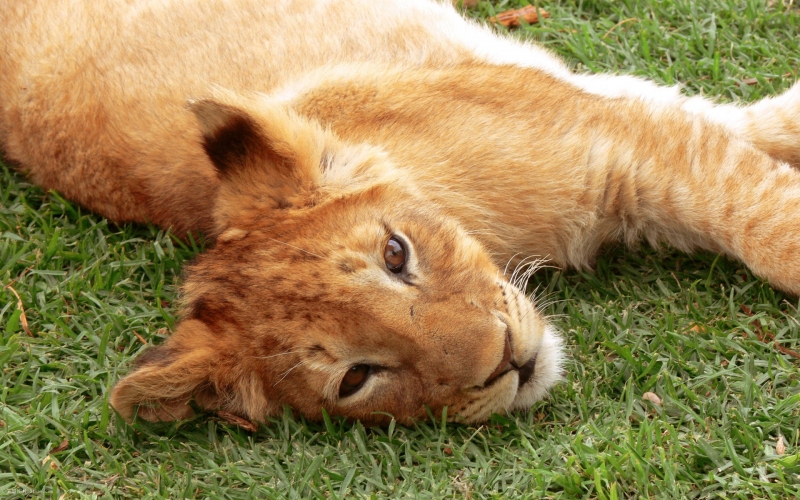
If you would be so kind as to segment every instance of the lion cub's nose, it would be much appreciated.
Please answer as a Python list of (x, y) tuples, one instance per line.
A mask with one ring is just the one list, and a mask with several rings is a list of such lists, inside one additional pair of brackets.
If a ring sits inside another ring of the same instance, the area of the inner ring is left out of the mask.
[(499, 364), (488, 378), (484, 384), (484, 388), (488, 386), (502, 375), (513, 369), (511, 362), (513, 355), (513, 350), (511, 344), (511, 337), (510, 332), (506, 332), (503, 356)]

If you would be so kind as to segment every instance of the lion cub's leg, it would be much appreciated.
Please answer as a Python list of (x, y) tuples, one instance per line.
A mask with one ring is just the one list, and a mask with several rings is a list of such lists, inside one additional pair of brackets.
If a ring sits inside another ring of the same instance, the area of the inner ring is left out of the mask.
[(766, 154), (722, 127), (683, 110), (664, 106), (656, 109), (637, 100), (614, 105), (619, 120), (603, 126), (603, 132), (592, 146), (588, 169), (604, 176), (597, 201), (602, 214), (620, 221), (623, 233), (630, 239), (642, 234), (650, 241), (666, 240), (675, 246), (687, 250), (697, 246), (720, 251), (742, 260), (757, 274), (768, 279), (776, 287), (800, 295), (800, 171)]

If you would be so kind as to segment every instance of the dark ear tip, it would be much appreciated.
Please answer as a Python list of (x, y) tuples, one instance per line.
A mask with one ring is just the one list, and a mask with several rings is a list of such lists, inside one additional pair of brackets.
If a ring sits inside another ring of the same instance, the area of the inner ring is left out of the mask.
[(259, 148), (260, 140), (255, 124), (249, 117), (242, 115), (231, 115), (225, 123), (214, 130), (204, 133), (203, 140), (203, 146), (206, 153), (219, 172), (224, 174), (245, 162), (248, 156), (256, 154)]
[(209, 98), (187, 100), (187, 107), (196, 116), (202, 136), (202, 144), (206, 153), (216, 168), (221, 173), (226, 173), (233, 167), (244, 162), (247, 156), (257, 152), (262, 141), (258, 126), (245, 110)]

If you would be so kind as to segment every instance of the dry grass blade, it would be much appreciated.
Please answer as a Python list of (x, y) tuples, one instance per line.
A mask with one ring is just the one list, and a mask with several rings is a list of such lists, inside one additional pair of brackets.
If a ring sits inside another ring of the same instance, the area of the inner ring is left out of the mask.
[[(800, 353), (787, 348), (779, 344), (772, 333), (763, 331), (759, 323), (753, 323), (753, 330), (759, 340), (766, 344), (772, 343), (773, 347), (780, 352), (800, 360)], [(754, 316), (752, 311), (747, 305), (741, 305), (741, 310), (749, 317)]]
[(522, 8), (505, 11), (494, 17), (489, 18), (491, 23), (498, 23), (508, 28), (519, 27), (521, 24), (520, 19), (524, 19), (529, 24), (538, 23), (540, 18), (549, 18), (550, 14), (546, 10), (538, 9), (535, 6), (529, 5)]
[(640, 20), (637, 18), (627, 18), (617, 23), (604, 34), (602, 38), (604, 40), (617, 28), (627, 23), (632, 22), (637, 22)]
[(10, 285), (7, 285), (3, 288), (10, 290), (14, 294), (17, 299), (17, 308), (21, 311), (20, 316), (20, 323), (23, 329), (27, 335), (32, 337), (34, 336), (29, 327), (28, 322), (23, 303), (20, 296), (14, 288)]

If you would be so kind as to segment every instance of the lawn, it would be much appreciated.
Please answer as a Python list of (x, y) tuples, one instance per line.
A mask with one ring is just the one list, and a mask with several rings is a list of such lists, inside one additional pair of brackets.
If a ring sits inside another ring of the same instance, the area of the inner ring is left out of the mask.
[[(0, 498), (158, 497), (163, 498), (335, 498), (352, 497), (473, 498), (795, 498), (800, 496), (800, 361), (774, 345), (800, 352), (798, 301), (753, 277), (742, 265), (710, 253), (687, 255), (665, 249), (607, 248), (592, 273), (550, 270), (534, 276), (531, 285), (546, 289), (549, 315), (566, 338), (570, 357), (565, 381), (529, 412), (494, 417), (487, 426), (466, 426), (430, 421), (413, 426), (373, 429), (336, 420), (314, 425), (286, 413), (251, 434), (210, 414), (174, 424), (123, 423), (108, 405), (109, 388), (131, 367), (131, 360), (149, 344), (161, 343), (174, 323), (181, 267), (203, 247), (202, 240), (185, 245), (154, 227), (114, 225), (26, 182), (23, 177), (0, 165)], [(716, 96), (722, 101), (749, 101), (780, 92), (800, 77), (800, 9), (787, 1), (655, 0), (555, 1), (538, 4), (552, 14), (540, 25), (517, 29), (513, 35), (538, 40), (563, 56), (578, 71), (613, 71), (644, 76), (665, 84), (683, 84), (686, 93)], [(486, 18), (523, 1), (481, 2), (468, 16)], [(27, 334), (14, 291), (20, 295), (31, 336)], [(642, 398), (647, 391), (659, 396), (660, 405)]]

